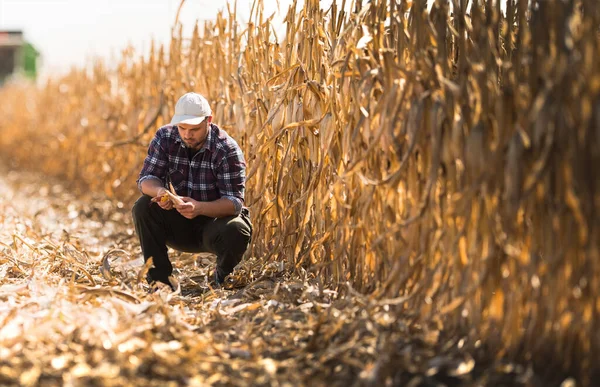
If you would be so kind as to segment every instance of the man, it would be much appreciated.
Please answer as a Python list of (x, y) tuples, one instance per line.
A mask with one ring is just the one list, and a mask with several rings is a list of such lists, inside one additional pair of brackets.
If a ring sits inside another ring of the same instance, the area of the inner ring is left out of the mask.
[[(172, 273), (172, 266), (167, 253), (167, 246), (185, 252), (211, 252), (217, 255), (217, 264), (213, 277), (214, 285), (220, 286), (226, 277), (240, 261), (249, 244), (253, 232), (247, 209), (243, 207), (244, 201), (246, 163), (239, 145), (224, 131), (212, 122), (212, 113), (208, 102), (201, 94), (187, 93), (178, 100), (170, 125), (159, 128), (149, 146), (148, 153), (137, 181), (138, 187), (143, 194), (134, 205), (132, 212), (136, 231), (139, 238), (145, 262), (152, 256), (154, 267), (149, 270), (149, 283), (161, 282), (171, 286), (168, 278)], [(177, 205), (173, 200), (163, 200), (170, 183), (183, 202)]]

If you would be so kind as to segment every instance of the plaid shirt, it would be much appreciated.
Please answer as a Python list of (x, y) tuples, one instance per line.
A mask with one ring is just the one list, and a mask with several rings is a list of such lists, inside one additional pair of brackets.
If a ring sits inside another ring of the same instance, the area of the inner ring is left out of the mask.
[(211, 124), (205, 143), (190, 161), (188, 151), (183, 142), (175, 125), (167, 125), (159, 128), (149, 147), (147, 155), (137, 181), (138, 187), (141, 192), (141, 182), (148, 179), (158, 179), (166, 188), (170, 180), (178, 195), (187, 196), (199, 201), (212, 201), (222, 198), (232, 200), (237, 215), (241, 212), (244, 200), (246, 163), (242, 152), (237, 142), (215, 124)]

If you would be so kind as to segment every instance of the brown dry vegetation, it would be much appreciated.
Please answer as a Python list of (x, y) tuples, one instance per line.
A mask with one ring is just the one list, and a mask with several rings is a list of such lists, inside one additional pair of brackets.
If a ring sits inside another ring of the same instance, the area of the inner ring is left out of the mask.
[[(35, 169), (68, 180), (74, 190), (101, 192), (130, 204), (137, 194), (135, 183), (149, 140), (157, 127), (169, 121), (177, 97), (189, 89), (203, 92), (212, 102), (216, 122), (240, 141), (249, 165), (247, 199), (256, 229), (249, 257), (265, 264), (282, 261), (291, 274), (307, 273), (318, 282), (348, 294), (356, 290), (390, 306), (410, 326), (424, 323), (468, 335), (463, 347), (476, 352), (476, 342), (482, 339), (490, 356), (543, 365), (553, 377), (571, 373), (585, 379), (599, 370), (595, 360), (600, 354), (600, 272), (599, 249), (600, 174), (593, 172), (600, 161), (600, 13), (596, 0), (509, 1), (505, 15), (495, 3), (480, 1), (467, 13), (466, 2), (454, 1), (452, 14), (446, 1), (436, 1), (428, 14), (423, 1), (373, 1), (346, 14), (341, 4), (324, 11), (312, 0), (297, 12), (289, 9), (286, 35), (278, 38), (258, 2), (248, 27), (235, 24), (235, 8), (197, 29), (189, 40), (176, 32), (168, 49), (154, 48), (146, 60), (127, 50), (113, 71), (100, 61), (38, 88), (7, 87), (0, 91), (1, 156), (15, 167)], [(400, 342), (393, 342), (379, 350), (394, 365)]]

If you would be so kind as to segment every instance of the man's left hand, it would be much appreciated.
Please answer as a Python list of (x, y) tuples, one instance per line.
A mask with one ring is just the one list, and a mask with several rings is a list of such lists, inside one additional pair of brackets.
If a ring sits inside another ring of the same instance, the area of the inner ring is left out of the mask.
[(189, 197), (180, 197), (185, 203), (178, 205), (174, 205), (174, 207), (180, 214), (186, 218), (191, 219), (195, 218), (196, 216), (200, 215), (199, 210), (200, 209), (199, 202)]

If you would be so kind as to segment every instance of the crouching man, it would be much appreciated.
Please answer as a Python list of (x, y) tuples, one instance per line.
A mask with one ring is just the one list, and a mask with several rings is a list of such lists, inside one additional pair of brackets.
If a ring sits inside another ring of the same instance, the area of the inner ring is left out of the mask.
[[(218, 287), (241, 260), (249, 245), (252, 233), (248, 210), (244, 207), (245, 175), (246, 163), (242, 152), (236, 141), (212, 122), (212, 113), (208, 102), (201, 94), (187, 93), (178, 100), (171, 123), (158, 129), (151, 143), (137, 182), (142, 195), (135, 204), (132, 211), (134, 223), (145, 261), (152, 257), (154, 266), (150, 269), (148, 279), (151, 284), (157, 280), (170, 286), (168, 278), (172, 273), (172, 266), (167, 253), (167, 246), (186, 252), (211, 252), (217, 255), (217, 264), (212, 279)], [(181, 200), (163, 199), (171, 183)]]

